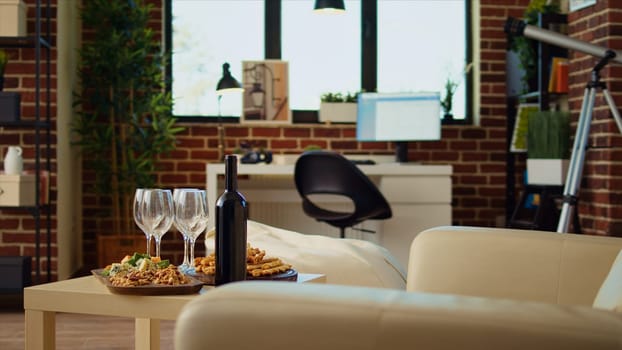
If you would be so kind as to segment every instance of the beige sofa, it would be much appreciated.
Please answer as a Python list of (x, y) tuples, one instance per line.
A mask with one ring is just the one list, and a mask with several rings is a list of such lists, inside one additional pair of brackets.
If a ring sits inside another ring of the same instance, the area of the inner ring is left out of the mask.
[(181, 313), (176, 324), (175, 343), (177, 349), (435, 349), (622, 349), (622, 254), (616, 259), (622, 247), (622, 239), (618, 238), (503, 229), (454, 227), (439, 227), (420, 233), (412, 243), (408, 271), (407, 291), (331, 284), (302, 284), (282, 282), (241, 282), (219, 287), (190, 302)]

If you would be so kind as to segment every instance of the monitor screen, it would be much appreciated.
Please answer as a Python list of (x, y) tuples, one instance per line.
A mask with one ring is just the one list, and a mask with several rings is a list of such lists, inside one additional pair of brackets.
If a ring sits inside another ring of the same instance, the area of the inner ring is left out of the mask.
[(391, 141), (396, 142), (396, 152), (399, 162), (407, 162), (407, 141), (427, 141), (440, 140), (441, 134), (441, 121), (440, 92), (419, 92), (415, 93), (360, 93), (358, 97), (357, 114), (357, 141)]

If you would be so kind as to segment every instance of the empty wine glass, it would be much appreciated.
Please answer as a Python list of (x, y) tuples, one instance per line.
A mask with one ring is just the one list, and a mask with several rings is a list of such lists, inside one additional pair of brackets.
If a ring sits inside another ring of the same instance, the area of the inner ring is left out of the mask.
[(192, 268), (193, 261), (189, 261), (189, 243), (188, 234), (183, 223), (179, 221), (177, 211), (182, 205), (180, 198), (180, 194), (185, 191), (191, 190), (195, 190), (197, 189), (181, 188), (177, 188), (173, 190), (173, 195), (175, 210), (175, 214), (174, 225), (181, 234), (182, 234), (184, 246), (184, 255), (182, 264), (180, 266), (181, 271), (186, 270)]
[(144, 189), (138, 187), (135, 192), (133, 203), (133, 214), (134, 220), (136, 224), (141, 230), (145, 234), (147, 243), (146, 252), (147, 255), (150, 255), (151, 237), (152, 237), (150, 233), (146, 228), (143, 222), (141, 208)]
[(193, 270), (194, 254), (194, 248), (196, 240), (206, 229), (208, 216), (207, 209), (206, 190), (187, 189), (183, 191), (180, 191), (176, 198), (175, 207), (175, 224), (188, 241), (189, 251), (189, 270)]
[(174, 207), (172, 194), (170, 190), (166, 189), (145, 189), (143, 192), (141, 208), (142, 219), (145, 227), (150, 234), (155, 240), (156, 249), (155, 256), (160, 257), (161, 238), (170, 228), (174, 219)]

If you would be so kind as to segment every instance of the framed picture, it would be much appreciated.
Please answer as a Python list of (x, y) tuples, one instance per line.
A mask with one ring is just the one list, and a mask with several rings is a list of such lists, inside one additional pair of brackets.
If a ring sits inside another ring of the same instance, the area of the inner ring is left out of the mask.
[(570, 12), (575, 11), (591, 6), (595, 4), (597, 0), (570, 0), (569, 3), (569, 10)]
[(291, 123), (291, 112), (289, 106), (288, 75), (288, 63), (280, 60), (264, 60), (260, 61), (242, 61), (243, 72), (242, 83), (244, 89), (243, 100), (242, 123)]
[(534, 112), (539, 111), (539, 105), (534, 103), (532, 104), (521, 103), (518, 107), (515, 121), (511, 145), (510, 146), (510, 151), (516, 153), (527, 152), (527, 136), (528, 128), (529, 114)]

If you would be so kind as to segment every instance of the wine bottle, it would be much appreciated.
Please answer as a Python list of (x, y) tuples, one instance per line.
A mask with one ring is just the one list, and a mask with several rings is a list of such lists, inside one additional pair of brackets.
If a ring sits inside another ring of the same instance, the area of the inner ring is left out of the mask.
[(216, 231), (215, 243), (216, 265), (215, 284), (220, 285), (231, 282), (245, 280), (246, 276), (247, 234), (248, 203), (243, 195), (237, 191), (237, 156), (228, 154), (225, 158), (225, 190), (217, 200), (215, 209)]

